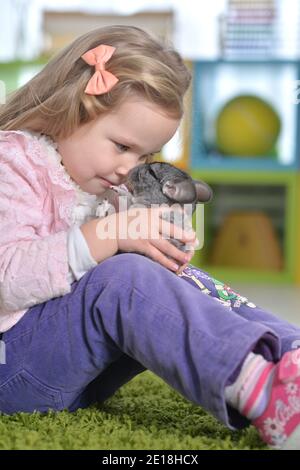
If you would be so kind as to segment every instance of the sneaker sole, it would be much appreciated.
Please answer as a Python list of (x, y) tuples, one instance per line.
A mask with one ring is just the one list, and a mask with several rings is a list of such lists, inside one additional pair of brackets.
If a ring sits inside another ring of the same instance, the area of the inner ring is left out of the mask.
[(296, 429), (294, 431), (285, 442), (283, 446), (279, 449), (282, 450), (300, 450), (300, 425), (298, 425)]

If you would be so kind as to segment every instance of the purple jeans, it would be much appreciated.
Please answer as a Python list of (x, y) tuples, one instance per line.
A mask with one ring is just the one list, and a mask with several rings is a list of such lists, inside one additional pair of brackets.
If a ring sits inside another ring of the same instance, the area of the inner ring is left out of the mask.
[(134, 254), (120, 254), (106, 260), (90, 271), (79, 282), (74, 282), (70, 293), (30, 308), (21, 320), (2, 336), (6, 351), (6, 364), (0, 364), (0, 411), (9, 414), (20, 411), (74, 410), (98, 402), (102, 402), (137, 374), (148, 368), (189, 400), (201, 406), (228, 426), (241, 427), (247, 423), (238, 413), (226, 406), (224, 399), (224, 387), (233, 381), (249, 351), (260, 353), (267, 359), (276, 361), (300, 339), (300, 329), (293, 326), (258, 308), (200, 270), (190, 267), (181, 278), (146, 257)]

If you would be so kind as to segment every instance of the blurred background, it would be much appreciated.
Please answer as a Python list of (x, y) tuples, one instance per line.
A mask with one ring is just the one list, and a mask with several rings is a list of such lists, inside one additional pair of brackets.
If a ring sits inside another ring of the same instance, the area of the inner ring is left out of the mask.
[(191, 0), (108, 0), (2, 0), (0, 22), (0, 105), (5, 102), (6, 96), (33, 77), (55, 53), (75, 38), (92, 29), (109, 24), (129, 24), (141, 27), (171, 41), (183, 56), (193, 73), (193, 84), (187, 97), (185, 117), (177, 134), (163, 150), (160, 159), (173, 163), (189, 172), (193, 177), (203, 179), (214, 188), (214, 199), (205, 209), (205, 237), (204, 248), (196, 252), (193, 263), (199, 266), (258, 304), (291, 321), (300, 324), (300, 107), (300, 0), (213, 0), (206, 2)]

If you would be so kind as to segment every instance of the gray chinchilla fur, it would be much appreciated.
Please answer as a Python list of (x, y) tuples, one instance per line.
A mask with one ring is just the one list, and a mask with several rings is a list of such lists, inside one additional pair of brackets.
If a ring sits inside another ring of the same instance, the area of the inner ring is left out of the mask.
[[(103, 194), (101, 198), (108, 208), (104, 215), (108, 215), (110, 212), (122, 210), (119, 204), (120, 198), (118, 197), (126, 198), (126, 210), (130, 207), (150, 207), (153, 205), (163, 205), (174, 206), (174, 211), (163, 214), (162, 218), (178, 225), (181, 225), (185, 230), (191, 227), (191, 216), (195, 209), (197, 203), (204, 203), (209, 202), (212, 198), (212, 189), (205, 183), (201, 181), (192, 179), (187, 173), (168, 163), (158, 162), (141, 164), (130, 171), (124, 184), (118, 187), (113, 187), (109, 189)], [(186, 245), (175, 239), (169, 240), (182, 251), (186, 251)], [(176, 210), (176, 204), (178, 209), (188, 207), (189, 211)]]

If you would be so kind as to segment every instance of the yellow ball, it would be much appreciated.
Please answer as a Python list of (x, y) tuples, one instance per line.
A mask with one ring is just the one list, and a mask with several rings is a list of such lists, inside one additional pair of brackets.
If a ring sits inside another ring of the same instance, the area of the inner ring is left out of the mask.
[(279, 135), (281, 126), (280, 117), (271, 105), (259, 97), (248, 95), (241, 95), (232, 99), (225, 105), (217, 116), (216, 125), (216, 140), (217, 148), (221, 153), (234, 156), (255, 156), (257, 157), (270, 154), (274, 148)]

